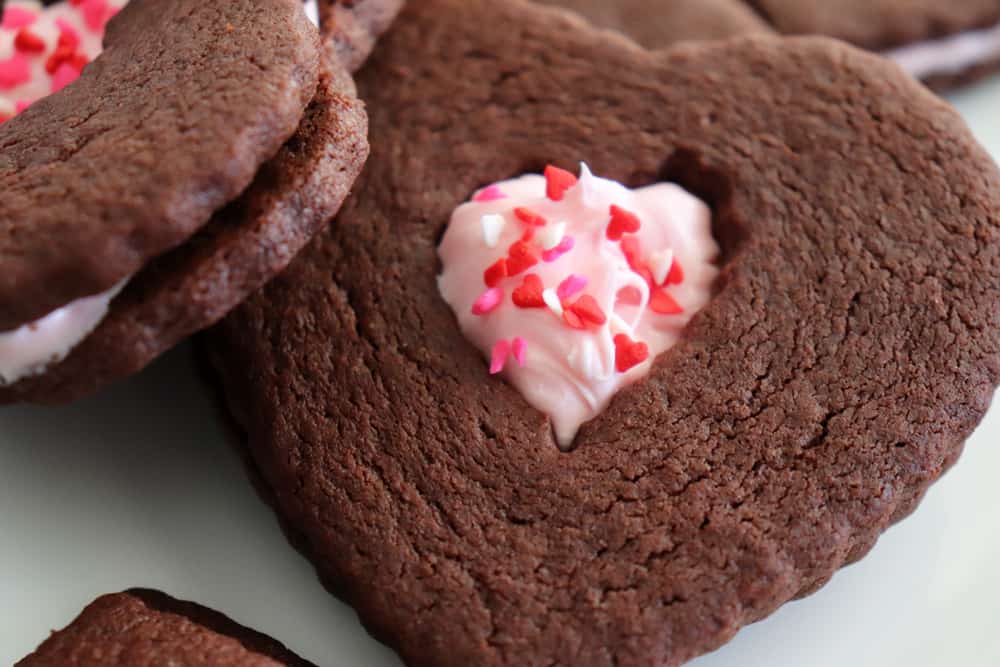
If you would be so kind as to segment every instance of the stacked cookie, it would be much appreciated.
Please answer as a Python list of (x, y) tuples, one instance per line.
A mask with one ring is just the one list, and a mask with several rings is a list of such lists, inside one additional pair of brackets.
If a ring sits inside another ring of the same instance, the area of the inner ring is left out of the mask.
[[(221, 320), (201, 340), (269, 503), (322, 578), (354, 605), (366, 626), (412, 665), (678, 665), (728, 641), (741, 627), (822, 586), (839, 567), (865, 555), (885, 528), (913, 510), (928, 487), (952, 464), (987, 409), (1000, 374), (1000, 172), (953, 111), (885, 59), (829, 39), (779, 37), (802, 29), (792, 3), (668, 3), (640, 25), (629, 19), (650, 4), (556, 1), (643, 42), (614, 39), (568, 11), (525, 0), (410, 0), (367, 0), (319, 2), (322, 38), (296, 0), (133, 0), (108, 23), (104, 52), (53, 95), (32, 101), (0, 127), (0, 376), (0, 401), (68, 401), (136, 371), (180, 340)], [(307, 665), (275, 643), (200, 607), (145, 590), (101, 598), (22, 665), (154, 664)], [(43, 44), (17, 58), (50, 58), (71, 39), (55, 20), (51, 32), (20, 25)], [(863, 45), (881, 50), (899, 45), (895, 38)]]
[(541, 3), (565, 7), (581, 14), (597, 25), (617, 30), (651, 48), (662, 48), (681, 41), (715, 39), (723, 36), (746, 35), (771, 30), (787, 35), (823, 35), (846, 41), (859, 47), (885, 55), (935, 90), (942, 91), (973, 81), (1000, 68), (1000, 0), (959, 0), (952, 2), (925, 0), (902, 2), (898, 0), (624, 0), (613, 2), (586, 0), (536, 0)]
[[(0, 251), (5, 269), (0, 284), (0, 401), (60, 402), (76, 399), (135, 372), (182, 339), (211, 324), (284, 267), (308, 239), (336, 212), (367, 156), (366, 120), (348, 71), (334, 49), (326, 49), (298, 3), (280, 0), (268, 3), (173, 2), (154, 10), (150, 2), (132, 2), (111, 22), (105, 41), (107, 49), (72, 86), (39, 100), (0, 127), (0, 172), (5, 194), (0, 205)], [(76, 8), (59, 5), (44, 10), (13, 2), (4, 13), (19, 18), (18, 39), (33, 35), (44, 43), (38, 54), (18, 53), (24, 60), (49, 60), (74, 33), (61, 15)], [(338, 50), (358, 49), (354, 62), (362, 58), (364, 45), (351, 36)], [(354, 33), (377, 26), (359, 20)]]

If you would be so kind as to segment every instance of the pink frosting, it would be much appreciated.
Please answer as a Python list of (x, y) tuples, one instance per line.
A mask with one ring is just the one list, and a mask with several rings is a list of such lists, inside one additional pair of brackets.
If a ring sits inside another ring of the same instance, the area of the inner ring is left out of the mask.
[(60, 2), (44, 8), (40, 2), (28, 0), (8, 0), (3, 9), (3, 17), (0, 23), (0, 121), (11, 117), (39, 99), (59, 90), (75, 80), (86, 63), (92, 60), (101, 52), (104, 27), (110, 19), (128, 0), (83, 0), (75, 5), (68, 2)]
[(106, 315), (113, 299), (128, 281), (123, 281), (105, 293), (72, 302), (36, 321), (12, 331), (0, 332), (0, 387), (22, 379), (43, 373), (49, 366), (62, 360), (87, 336), (99, 325)]
[(557, 169), (542, 175), (529, 175), (486, 187), (455, 211), (439, 248), (443, 270), (438, 282), (442, 296), (453, 309), (464, 335), (483, 351), (492, 372), (501, 374), (522, 393), (528, 402), (550, 418), (560, 447), (570, 446), (581, 424), (603, 411), (615, 393), (649, 372), (655, 357), (677, 343), (689, 319), (709, 301), (719, 250), (711, 232), (711, 212), (705, 204), (676, 185), (664, 183), (634, 190), (592, 175), (584, 164), (579, 181)]
[(987, 28), (965, 32), (939, 39), (919, 42), (885, 52), (883, 55), (895, 61), (915, 78), (926, 78), (931, 76), (956, 74), (1000, 56), (1000, 23)]

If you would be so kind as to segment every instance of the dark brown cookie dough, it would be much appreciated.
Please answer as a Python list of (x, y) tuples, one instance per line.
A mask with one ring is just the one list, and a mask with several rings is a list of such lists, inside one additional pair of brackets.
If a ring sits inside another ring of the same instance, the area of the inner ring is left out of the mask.
[(319, 54), (317, 33), (295, 0), (238, 0), (219, 4), (194, 0), (134, 0), (109, 23), (105, 39), (107, 48), (73, 85), (38, 102), (0, 128), (0, 331), (10, 331), (74, 300), (104, 292), (159, 255), (184, 242), (220, 208), (248, 186), (261, 163), (272, 157), (292, 134), (316, 89)]
[(213, 216), (210, 222), (185, 244), (150, 263), (126, 285), (97, 329), (74, 349), (68, 357), (39, 376), (26, 378), (8, 387), (0, 387), (0, 402), (27, 401), (46, 403), (71, 401), (138, 371), (184, 338), (218, 321), (238, 303), (286, 267), (298, 251), (335, 215), (368, 156), (366, 115), (351, 78), (333, 56), (325, 56), (319, 86), (296, 134), (261, 169), (246, 193)]
[[(950, 466), (989, 405), (1000, 372), (1000, 173), (953, 111), (885, 61), (830, 40), (762, 38), (681, 46), (657, 55), (627, 46), (558, 13), (515, 0), (411, 0), (357, 79), (371, 114), (372, 157), (337, 219), (277, 279), (238, 308), (208, 339), (209, 350), (279, 513), (297, 532), (321, 575), (352, 603), (371, 632), (397, 649), (408, 664), (439, 667), (477, 665), (676, 666), (729, 640), (739, 628), (822, 586), (838, 568), (863, 556), (887, 526), (912, 511), (928, 486)], [(645, 380), (619, 394), (604, 414), (583, 427), (573, 452), (559, 452), (547, 421), (503, 381), (489, 376), (481, 353), (463, 337), (436, 287), (436, 245), (453, 209), (480, 186), (555, 162), (569, 168), (586, 159), (595, 172), (633, 185), (673, 179), (711, 202), (726, 259), (715, 297)]]
[(277, 641), (240, 625), (221, 614), (193, 603), (176, 600), (160, 592), (139, 589), (103, 596), (92, 603), (66, 628), (53, 634), (31, 655), (18, 662), (16, 667), (147, 667), (168, 665), (178, 667), (314, 667), (310, 663), (293, 654)]
[(720, 39), (742, 35), (771, 32), (768, 26), (740, 0), (535, 0), (540, 3), (562, 7), (576, 11), (597, 26), (614, 30), (626, 35), (648, 48), (662, 48), (684, 41)]
[(379, 36), (387, 30), (404, 4), (404, 0), (318, 0), (321, 30), (344, 65), (352, 72), (358, 69), (366, 59), (373, 48)]
[(880, 51), (996, 25), (1000, 20), (1000, 0), (952, 0), (944, 2), (940, 0), (745, 0), (754, 7), (780, 32), (787, 34), (819, 34), (844, 40), (866, 49)]

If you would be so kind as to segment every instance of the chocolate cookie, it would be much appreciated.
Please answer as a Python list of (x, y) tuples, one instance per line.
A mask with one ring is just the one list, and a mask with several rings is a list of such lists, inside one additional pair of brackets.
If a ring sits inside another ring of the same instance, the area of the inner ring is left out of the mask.
[(74, 300), (103, 292), (137, 271), (151, 259), (184, 242), (220, 208), (248, 186), (261, 163), (269, 159), (294, 132), (305, 108), (316, 91), (318, 60), (317, 35), (297, 4), (291, 0), (243, 1), (221, 4), (182, 0), (137, 0), (126, 7), (108, 26), (105, 53), (87, 68), (77, 83), (38, 102), (0, 128), (0, 178), (5, 196), (0, 201), (0, 257), (5, 270), (0, 278), (0, 330), (9, 331), (41, 317)]
[(318, 0), (318, 9), (321, 31), (330, 41), (341, 62), (353, 72), (365, 61), (375, 44), (377, 39), (390, 25), (404, 4), (404, 0)]
[(838, 0), (747, 0), (779, 31), (786, 34), (820, 34), (842, 39), (863, 48), (882, 53), (895, 60), (912, 74), (940, 89), (970, 80), (1000, 65), (1000, 0), (957, 0), (949, 3), (936, 0)]
[[(61, 359), (0, 389), (0, 401), (63, 402), (83, 396), (114, 380), (136, 372), (178, 341), (218, 320), (245, 297), (285, 267), (292, 257), (337, 210), (367, 157), (367, 125), (363, 106), (355, 96), (353, 81), (332, 53), (323, 57), (318, 86), (295, 135), (263, 166), (242, 196), (219, 211), (180, 246), (151, 260), (114, 295), (108, 310), (89, 334)], [(305, 21), (298, 3), (290, 3), (290, 13)], [(5, 350), (0, 339), (0, 358)]]
[(186, 337), (218, 321), (247, 296), (280, 272), (317, 231), (335, 215), (367, 157), (367, 118), (362, 104), (355, 95), (353, 81), (330, 56), (326, 56), (318, 90), (297, 132), (275, 157), (264, 165), (245, 194), (219, 212), (185, 244), (150, 263), (124, 287), (97, 328), (62, 361), (48, 368), (44, 374), (26, 378), (6, 388), (0, 387), (0, 402), (20, 400), (44, 403), (65, 402), (93, 392), (112, 381), (132, 375)]
[(740, 0), (535, 0), (541, 3), (574, 10), (596, 25), (623, 33), (647, 48), (661, 48), (685, 41), (720, 39), (741, 35), (771, 32), (768, 26)]
[(53, 634), (31, 655), (17, 663), (17, 667), (140, 667), (159, 665), (175, 665), (181, 667), (311, 667), (311, 663), (299, 658), (277, 641), (240, 625), (221, 614), (193, 603), (178, 601), (160, 592), (136, 589), (117, 594), (102, 596), (92, 603), (66, 628)]
[[(413, 665), (676, 665), (723, 644), (741, 627), (822, 586), (838, 568), (865, 555), (885, 528), (913, 510), (927, 488), (953, 463), (989, 404), (1000, 375), (1000, 173), (955, 113), (888, 62), (827, 39), (757, 39), (685, 45), (655, 55), (618, 42), (559, 13), (517, 0), (413, 0), (357, 78), (371, 117), (372, 157), (337, 219), (278, 278), (234, 311), (206, 340), (232, 407), (279, 513), (295, 531), (323, 578), (356, 607), (365, 625)], [(481, 187), (553, 163), (570, 166), (585, 158), (594, 170), (631, 186), (674, 180), (710, 203), (724, 258), (711, 300), (646, 377), (618, 394), (602, 414), (583, 426), (570, 451), (559, 451), (549, 421), (489, 368), (439, 293), (437, 245), (453, 210)]]

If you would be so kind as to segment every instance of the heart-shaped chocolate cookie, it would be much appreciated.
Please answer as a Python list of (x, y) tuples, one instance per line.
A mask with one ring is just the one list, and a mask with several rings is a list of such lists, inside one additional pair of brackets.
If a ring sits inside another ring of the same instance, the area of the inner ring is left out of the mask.
[(775, 30), (786, 35), (823, 35), (840, 39), (891, 58), (912, 74), (936, 90), (944, 90), (971, 82), (1000, 68), (1000, 0), (955, 0), (947, 3), (935, 0), (712, 0), (534, 0), (542, 4), (556, 5), (575, 11), (596, 25), (623, 33), (648, 48), (662, 48), (682, 41), (716, 39)]
[(598, 26), (615, 30), (627, 35), (647, 48), (663, 48), (683, 41), (719, 39), (742, 35), (772, 32), (768, 25), (742, 0), (621, 0), (534, 0), (542, 4), (558, 6), (575, 11)]
[[(337, 219), (280, 277), (234, 312), (209, 338), (209, 348), (276, 508), (328, 582), (357, 608), (366, 626), (414, 665), (677, 665), (726, 641), (741, 627), (818, 588), (840, 567), (864, 555), (888, 525), (912, 511), (928, 486), (949, 467), (989, 405), (1000, 371), (1000, 173), (952, 110), (884, 60), (825, 39), (756, 38), (649, 54), (550, 10), (518, 0), (417, 0), (410, 2), (358, 78), (371, 118), (372, 157)], [(724, 259), (711, 299), (645, 378), (618, 394), (604, 412), (582, 427), (571, 452), (559, 451), (549, 421), (501, 378), (490, 377), (482, 352), (466, 339), (438, 289), (438, 244), (454, 209), (480, 188), (554, 163), (571, 170), (582, 159), (597, 173), (633, 186), (673, 180), (710, 203)]]

